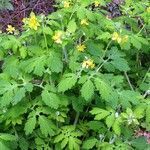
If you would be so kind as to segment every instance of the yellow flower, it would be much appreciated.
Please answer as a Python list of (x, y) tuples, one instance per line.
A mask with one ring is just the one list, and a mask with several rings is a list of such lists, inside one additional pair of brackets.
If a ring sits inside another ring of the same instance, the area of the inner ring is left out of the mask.
[(2, 30), (0, 30), (0, 35), (2, 32)]
[(27, 18), (23, 18), (22, 21), (25, 25), (27, 22)]
[(117, 42), (120, 43), (122, 42), (122, 38), (120, 36), (117, 38)]
[(117, 41), (119, 43), (123, 42), (122, 41), (122, 39), (120, 35), (116, 32), (114, 32), (112, 36), (112, 40)]
[(94, 3), (95, 7), (97, 7), (101, 4), (100, 3), (99, 1), (95, 1)]
[(82, 19), (81, 21), (81, 25), (89, 25), (88, 21), (86, 20), (88, 19)]
[(83, 61), (82, 66), (82, 68), (88, 68), (86, 69), (90, 68), (93, 69), (95, 66), (94, 61), (90, 59)]
[(149, 6), (146, 10), (149, 14), (150, 12), (150, 8)]
[[(34, 13), (32, 12), (29, 19), (28, 20), (28, 24), (31, 29), (37, 30), (37, 27), (40, 26), (40, 25)], [(24, 21), (26, 22), (25, 18)]]
[(80, 45), (76, 45), (78, 46), (76, 47), (79, 52), (84, 52), (84, 51), (86, 47), (85, 45), (79, 44)]
[(62, 31), (59, 31), (55, 32), (55, 35), (51, 38), (56, 42), (54, 43), (62, 44), (62, 40), (63, 32)]
[(69, 8), (70, 6), (70, 2), (64, 1), (63, 6), (64, 4), (64, 8)]
[(122, 43), (126, 43), (128, 40), (128, 35), (125, 35), (122, 39)]
[(117, 40), (119, 36), (120, 35), (116, 32), (114, 32), (112, 36), (112, 40)]
[(6, 29), (7, 32), (11, 34), (13, 34), (15, 30), (15, 27), (11, 26), (13, 25), (8, 25)]

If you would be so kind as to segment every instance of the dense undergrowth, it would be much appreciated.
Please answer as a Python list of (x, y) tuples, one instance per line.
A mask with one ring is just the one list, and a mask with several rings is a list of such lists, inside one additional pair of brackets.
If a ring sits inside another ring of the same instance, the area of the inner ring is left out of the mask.
[(45, 150), (77, 150), (81, 149), (104, 150), (146, 150), (150, 149), (150, 97), (149, 99), (150, 91), (150, 75), (149, 71), (150, 49), (149, 38), (150, 28), (150, 6), (148, 1), (134, 0), (127, 0), (119, 6), (119, 15), (113, 16), (107, 13), (106, 6), (109, 1), (105, 0), (71, 0), (69, 1), (56, 1), (57, 11), (46, 16), (43, 14), (37, 16), (32, 11), (29, 17), (23, 19), (23, 31), (21, 32), (10, 23), (0, 35), (0, 57), (1, 61), (0, 80), (0, 149), (5, 150), (26, 150), (30, 149)]

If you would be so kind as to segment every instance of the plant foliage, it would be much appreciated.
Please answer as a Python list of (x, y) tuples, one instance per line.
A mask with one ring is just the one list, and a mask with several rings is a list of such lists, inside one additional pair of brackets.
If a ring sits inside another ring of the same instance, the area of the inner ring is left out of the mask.
[(5, 150), (26, 150), (30, 149), (45, 150), (86, 150), (90, 149), (109, 150), (146, 150), (150, 149), (150, 104), (149, 100), (150, 90), (149, 56), (150, 48), (150, 6), (148, 0), (140, 1), (125, 0), (119, 7), (121, 13), (119, 17), (109, 18), (108, 13), (105, 8), (110, 0), (72, 0), (56, 1), (56, 2), (57, 11), (52, 13), (47, 16), (43, 14), (36, 16), (32, 11), (29, 17), (23, 19), (23, 30), (20, 34), (12, 25), (7, 26), (6, 31), (0, 34), (0, 58), (1, 62), (0, 77), (0, 149)]

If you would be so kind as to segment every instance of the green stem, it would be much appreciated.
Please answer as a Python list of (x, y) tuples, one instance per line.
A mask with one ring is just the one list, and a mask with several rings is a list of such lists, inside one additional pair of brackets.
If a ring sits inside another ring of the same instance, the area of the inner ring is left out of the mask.
[(80, 112), (77, 112), (76, 115), (74, 122), (74, 126), (76, 126), (78, 122), (80, 114)]
[(150, 68), (150, 67), (149, 67), (142, 81), (142, 84), (146, 79), (148, 72), (149, 74)]
[(126, 78), (131, 90), (134, 91), (134, 88), (133, 87), (127, 74), (127, 72), (124, 72), (124, 74)]
[(139, 35), (145, 27), (145, 25), (143, 25), (143, 28), (142, 26), (141, 30), (136, 34)]
[[(48, 45), (46, 35), (43, 30), (44, 42), (45, 40), (45, 46), (48, 52)], [(44, 31), (44, 22), (42, 26), (42, 27)]]
[(68, 57), (67, 52), (65, 47), (62, 47), (64, 55), (65, 62), (68, 63)]
[(43, 89), (45, 88), (40, 84), (41, 85), (35, 84), (33, 84), (34, 86), (39, 87)]

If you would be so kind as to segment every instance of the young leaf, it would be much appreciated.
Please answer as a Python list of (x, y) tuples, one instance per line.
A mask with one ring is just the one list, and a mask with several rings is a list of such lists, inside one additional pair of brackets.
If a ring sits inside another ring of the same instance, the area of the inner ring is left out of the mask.
[(69, 77), (62, 79), (58, 85), (58, 91), (60, 92), (64, 92), (70, 89), (74, 86), (77, 81), (78, 78), (77, 75), (73, 74), (72, 73)]
[(36, 116), (33, 116), (29, 118), (26, 123), (25, 126), (24, 130), (25, 130), (26, 135), (31, 134), (35, 128), (36, 122)]
[(94, 86), (92, 81), (91, 80), (87, 80), (83, 85), (81, 89), (81, 94), (83, 98), (85, 98), (86, 101), (89, 101), (92, 97), (94, 93)]

